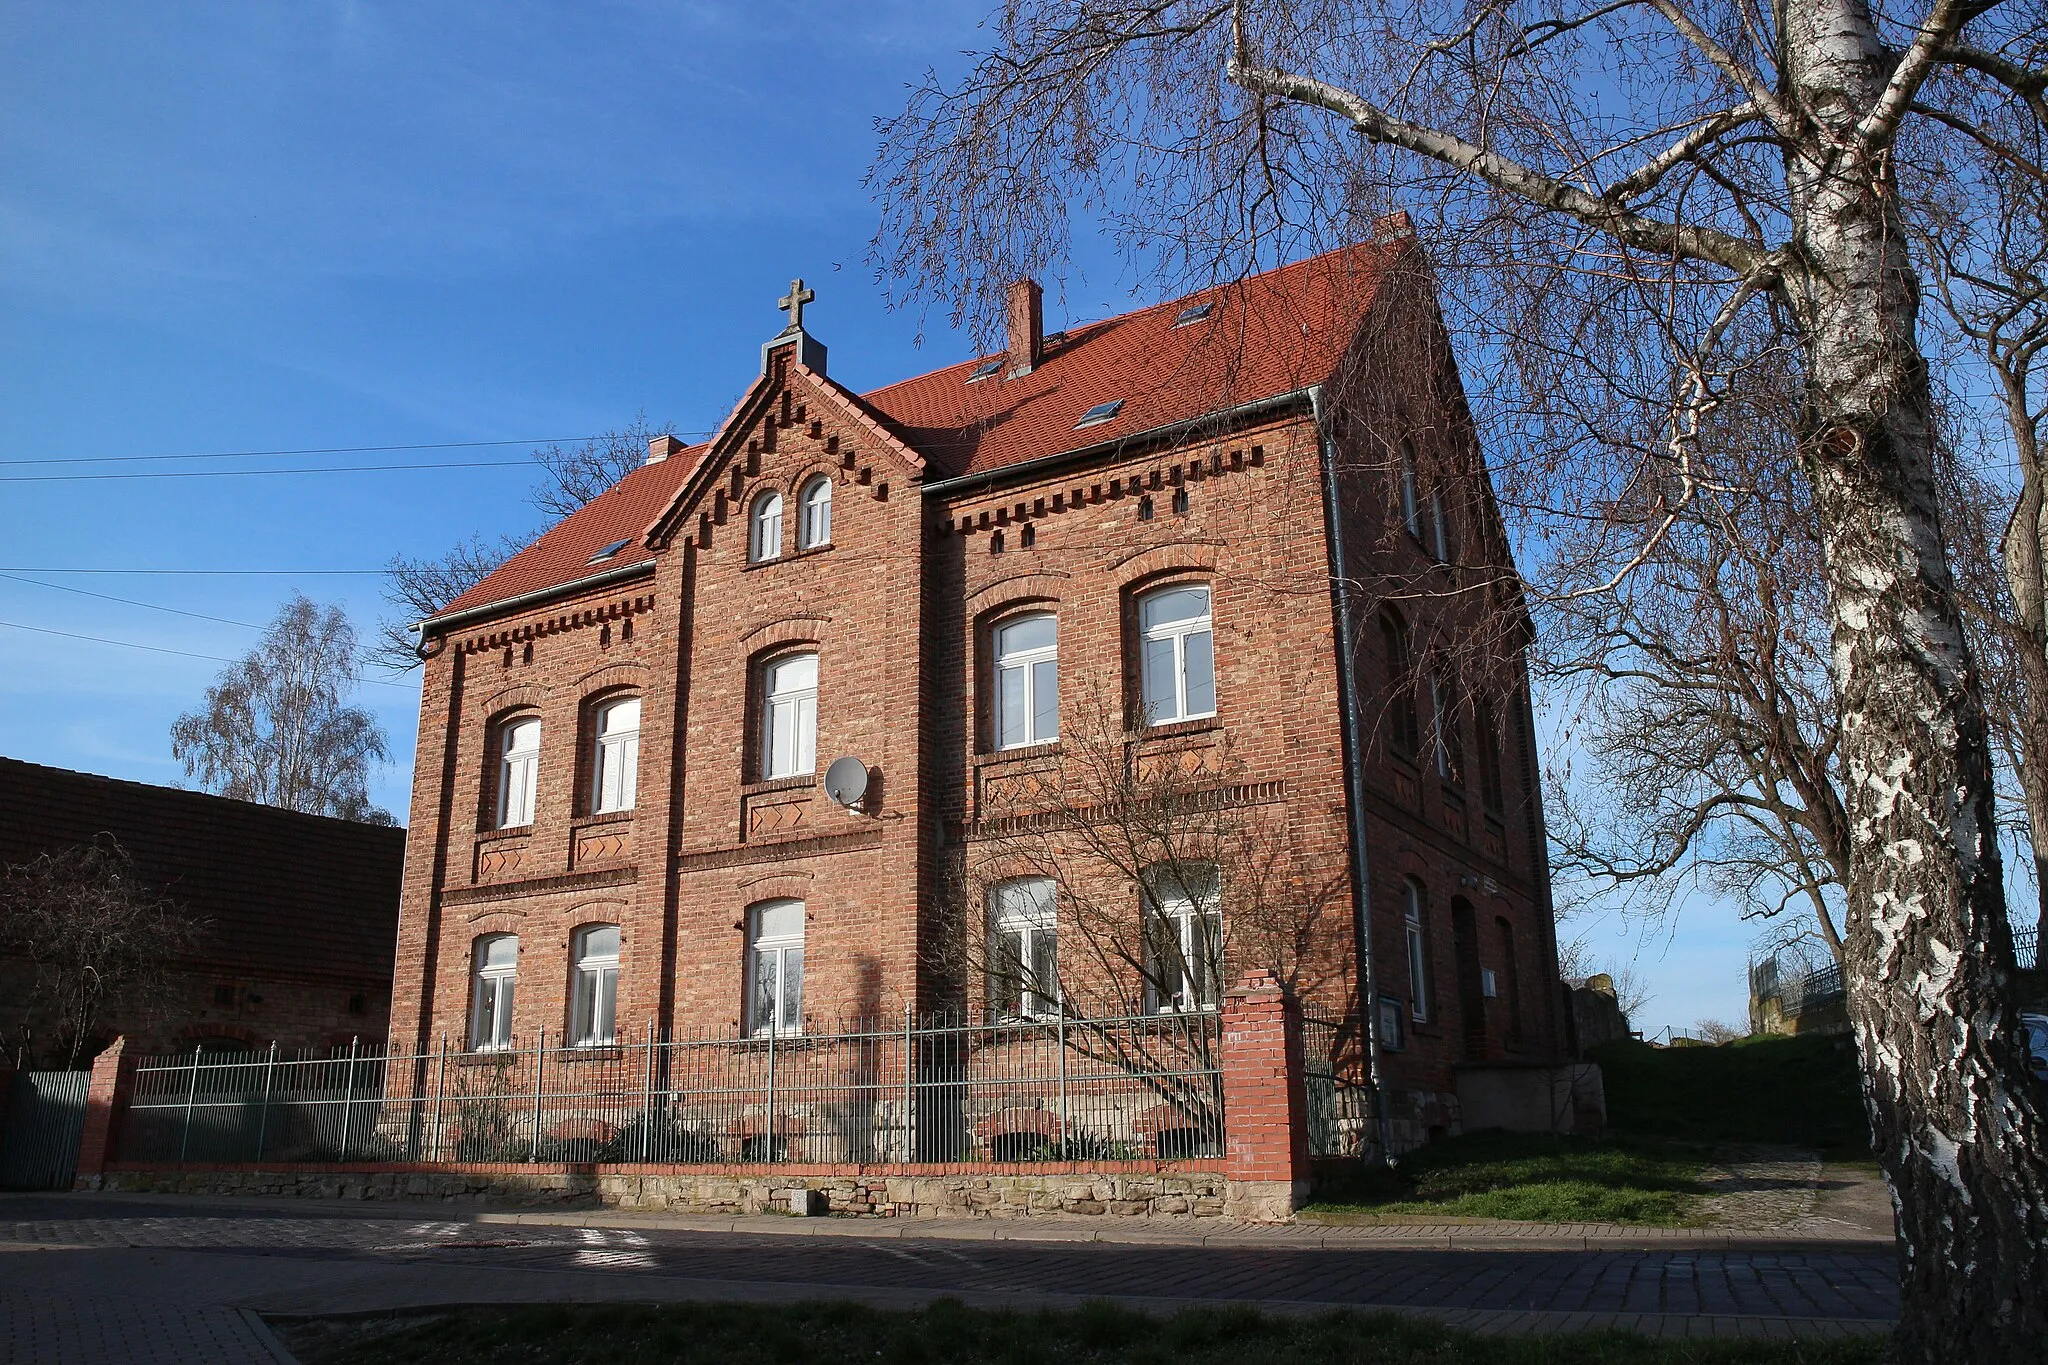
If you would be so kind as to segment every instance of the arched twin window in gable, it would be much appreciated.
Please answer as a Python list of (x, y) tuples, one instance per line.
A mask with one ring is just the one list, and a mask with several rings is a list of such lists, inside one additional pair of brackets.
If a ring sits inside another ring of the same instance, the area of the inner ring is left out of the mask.
[(751, 564), (775, 560), (781, 556), (782, 542), (783, 501), (780, 492), (770, 488), (757, 495), (750, 506), (748, 521), (749, 527), (748, 560)]
[(829, 475), (819, 474), (805, 483), (799, 495), (798, 549), (805, 550), (821, 548), (831, 544), (833, 483)]

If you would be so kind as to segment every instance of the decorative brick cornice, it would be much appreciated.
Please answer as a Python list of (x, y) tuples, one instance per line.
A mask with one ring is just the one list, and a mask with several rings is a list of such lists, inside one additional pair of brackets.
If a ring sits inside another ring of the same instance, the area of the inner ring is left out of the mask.
[(765, 841), (735, 847), (681, 855), (675, 859), (675, 867), (680, 871), (714, 868), (785, 859), (809, 857), (878, 847), (882, 841), (882, 830), (874, 829), (804, 838)]
[(1238, 473), (1265, 465), (1267, 457), (1264, 444), (1231, 450), (1213, 449), (1206, 456), (1162, 461), (1141, 472), (1084, 482), (1077, 479), (1049, 493), (1037, 493), (1004, 506), (947, 514), (935, 522), (938, 535), (971, 533), (1044, 518), (1076, 509)]
[(497, 627), (456, 641), (453, 646), (458, 652), (472, 653), (530, 641), (568, 631), (622, 621), (652, 611), (656, 603), (655, 593), (644, 593), (616, 598), (610, 601), (561, 612), (541, 618)]
[(588, 872), (563, 874), (493, 885), (449, 889), (443, 893), (443, 903), (450, 905), (463, 905), (496, 900), (515, 899), (596, 888), (631, 884), (637, 881), (637, 867), (621, 867)]

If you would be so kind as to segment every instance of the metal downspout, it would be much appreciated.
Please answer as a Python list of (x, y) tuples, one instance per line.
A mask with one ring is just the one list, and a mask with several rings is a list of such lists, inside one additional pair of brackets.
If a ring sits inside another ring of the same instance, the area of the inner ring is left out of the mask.
[(1349, 836), (1347, 842), (1359, 984), (1361, 1028), (1366, 1047), (1368, 1080), (1381, 1162), (1392, 1161), (1390, 1121), (1387, 1112), (1377, 1012), (1379, 995), (1371, 929), (1369, 870), (1363, 795), (1365, 761), (1358, 695), (1350, 588), (1334, 445), (1324, 423), (1322, 385), (1309, 389), (1323, 475), (1327, 549), (1332, 567), (1331, 583), (1341, 707)]

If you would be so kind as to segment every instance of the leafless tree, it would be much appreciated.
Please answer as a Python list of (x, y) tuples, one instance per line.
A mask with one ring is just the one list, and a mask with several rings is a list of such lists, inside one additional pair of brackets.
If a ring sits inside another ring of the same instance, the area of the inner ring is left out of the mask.
[[(384, 595), (394, 613), (381, 620), (370, 660), (394, 675), (420, 666), (412, 625), (444, 609), (537, 537), (538, 532), (499, 535), (494, 541), (473, 533), (437, 557), (394, 556), (387, 565)], [(533, 451), (545, 475), (529, 496), (530, 504), (553, 521), (570, 515), (646, 461), (651, 438), (675, 434), (674, 423), (650, 424), (642, 411), (624, 428), (606, 432), (570, 446), (554, 444)]]
[(2038, 6), (1925, 0), (1903, 12), (1855, 0), (1477, 1), (1454, 9), (1394, 0), (1011, 0), (992, 19), (990, 47), (956, 84), (930, 80), (885, 127), (875, 182), (889, 206), (878, 258), (891, 276), (985, 317), (1006, 282), (1062, 258), (1075, 209), (1097, 209), (1155, 276), (1207, 278), (1356, 237), (1397, 190), (1417, 213), (1446, 288), (1446, 310), (1491, 371), (1481, 421), (1516, 440), (1496, 472), (1543, 601), (1591, 600), (1626, 583), (1701, 500), (1746, 497), (1751, 472), (1716, 459), (1700, 431), (1758, 373), (1789, 365), (1799, 399), (1794, 458), (1810, 492), (1825, 604), (1849, 847), (1842, 956), (1878, 1155), (1900, 1210), (1903, 1359), (2021, 1360), (2048, 1334), (2048, 1153), (2007, 985), (2013, 952), (2003, 899), (1993, 761), (1977, 664), (1944, 543), (1929, 360), (1921, 345), (1922, 277), (1899, 164), (1920, 138), (1957, 132), (1989, 159), (2011, 150), (1977, 113), (1992, 104), (2044, 120), (2046, 21)]
[(1060, 751), (1044, 768), (989, 793), (940, 887), (926, 940), (927, 966), (972, 1013), (991, 1018), (1063, 1015), (1069, 1046), (1151, 1078), (1184, 1113), (1205, 1114), (1215, 1103), (1196, 1067), (1188, 1075), (1165, 1074), (1142, 1053), (1158, 1039), (1108, 1022), (1151, 1016), (1188, 1025), (1175, 1033), (1175, 1046), (1211, 1064), (1217, 1035), (1207, 1022), (1233, 976), (1262, 968), (1299, 995), (1314, 996), (1344, 965), (1329, 955), (1330, 921), (1348, 905), (1342, 877), (1304, 857), (1301, 832), (1226, 744), (1142, 745), (1120, 701), (1084, 688), (1081, 701), (1062, 717)]
[(388, 757), (387, 739), (369, 711), (344, 704), (358, 683), (355, 633), (339, 606), (320, 607), (300, 594), (285, 603), (254, 650), (224, 671), (207, 692), (205, 708), (181, 715), (172, 726), (172, 752), (204, 789), (233, 798), (305, 812), (381, 824), (393, 824), (392, 816), (371, 804), (368, 793), (369, 766)]
[(0, 952), (27, 966), (27, 986), (9, 1003), (16, 1012), (14, 1052), (16, 1066), (44, 1064), (71, 1070), (87, 1057), (105, 1009), (116, 1004), (140, 1019), (156, 1014), (167, 1002), (168, 966), (197, 947), (206, 925), (141, 878), (128, 854), (111, 835), (101, 835), (92, 843), (46, 853), (28, 863), (0, 869)]

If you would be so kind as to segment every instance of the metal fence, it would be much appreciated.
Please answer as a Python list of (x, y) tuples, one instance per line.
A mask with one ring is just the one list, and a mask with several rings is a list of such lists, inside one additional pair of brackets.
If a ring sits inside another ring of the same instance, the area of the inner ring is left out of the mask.
[(1356, 1021), (1309, 1017), (1303, 1019), (1304, 1087), (1310, 1156), (1323, 1157), (1354, 1157), (1368, 1154), (1375, 1145), (1371, 1108), (1372, 1096), (1364, 1071)]
[(995, 1022), (907, 1019), (902, 1025), (752, 1037), (723, 1033), (595, 1046), (530, 1045), (494, 1050), (391, 1054), (368, 1044), (321, 1055), (195, 1053), (140, 1059), (118, 1149), (124, 1162), (317, 1162), (990, 1163), (1175, 1159), (1224, 1154), (1220, 1021), (1211, 1013), (1107, 1019), (1053, 1018)]

